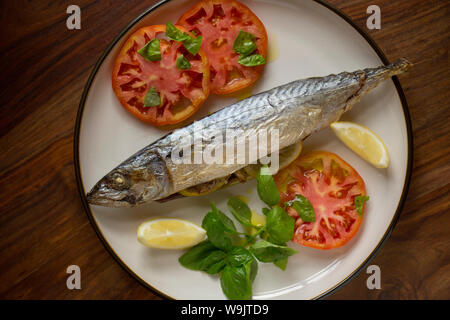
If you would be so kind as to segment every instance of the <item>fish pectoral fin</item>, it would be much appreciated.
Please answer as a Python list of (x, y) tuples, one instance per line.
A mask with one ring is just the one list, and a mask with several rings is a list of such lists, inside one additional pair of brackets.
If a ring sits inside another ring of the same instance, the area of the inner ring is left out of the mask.
[(299, 126), (303, 126), (305, 129), (309, 127), (312, 132), (317, 131), (321, 122), (323, 119), (323, 112), (322, 108), (321, 108), (316, 105), (304, 105), (302, 109), (301, 115), (299, 116), (298, 121)]
[[(312, 128), (316, 127), (317, 124), (322, 120), (323, 116), (323, 112), (322, 108), (316, 105), (310, 104), (305, 104), (300, 107), (302, 109), (297, 114), (299, 122), (307, 122)], [(306, 123), (305, 124), (302, 125), (306, 125)]]
[(319, 107), (315, 105), (306, 105), (305, 107), (304, 105), (302, 112), (303, 110), (304, 115), (312, 119), (317, 119), (318, 122), (322, 117), (322, 108)]

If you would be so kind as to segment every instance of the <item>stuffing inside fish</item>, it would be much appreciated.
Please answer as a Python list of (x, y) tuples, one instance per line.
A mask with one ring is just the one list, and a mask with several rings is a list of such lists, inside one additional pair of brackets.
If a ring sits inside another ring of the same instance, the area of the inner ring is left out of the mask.
[[(90, 204), (115, 207), (130, 207), (156, 200), (169, 199), (183, 190), (197, 186), (208, 187), (208, 183), (226, 179), (226, 183), (246, 181), (245, 167), (268, 154), (273, 154), (299, 141), (337, 121), (343, 113), (349, 110), (366, 93), (388, 78), (406, 71), (413, 65), (405, 59), (400, 59), (390, 65), (327, 76), (298, 80), (255, 95), (218, 111), (185, 127), (178, 129), (147, 146), (133, 155), (111, 171), (98, 182), (86, 196)], [(276, 135), (276, 140), (271, 139), (265, 146), (265, 155), (258, 151), (256, 157), (250, 158), (252, 137), (258, 132), (265, 132), (272, 137)], [(228, 139), (217, 139), (218, 136), (231, 137), (236, 143), (230, 153), (226, 151)], [(244, 162), (237, 151), (239, 142), (246, 145), (244, 153)], [(214, 157), (213, 161), (205, 161), (201, 156), (207, 150), (209, 158)], [(217, 150), (224, 150), (219, 155)]]

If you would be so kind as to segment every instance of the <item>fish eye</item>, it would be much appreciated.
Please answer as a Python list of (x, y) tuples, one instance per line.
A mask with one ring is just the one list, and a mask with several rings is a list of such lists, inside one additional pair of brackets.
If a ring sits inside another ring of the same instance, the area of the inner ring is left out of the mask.
[(118, 189), (122, 189), (126, 187), (126, 179), (122, 174), (118, 173), (114, 173), (112, 177), (112, 182), (116, 188), (117, 187)]

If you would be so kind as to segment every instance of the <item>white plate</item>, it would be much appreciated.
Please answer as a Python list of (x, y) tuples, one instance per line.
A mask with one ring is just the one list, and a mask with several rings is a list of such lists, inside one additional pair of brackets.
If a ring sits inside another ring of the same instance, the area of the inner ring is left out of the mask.
[[(167, 133), (138, 121), (121, 107), (111, 88), (111, 75), (114, 58), (127, 36), (141, 26), (177, 21), (178, 16), (193, 2), (183, 0), (160, 3), (148, 10), (123, 31), (102, 56), (89, 79), (80, 105), (75, 134), (75, 153), (76, 171), (83, 202), (93, 225), (106, 247), (123, 266), (145, 285), (166, 296), (178, 299), (224, 299), (218, 279), (204, 273), (191, 271), (182, 267), (177, 260), (183, 251), (161, 251), (149, 249), (139, 244), (136, 239), (137, 226), (144, 220), (154, 216), (180, 217), (199, 223), (208, 210), (210, 201), (214, 201), (221, 210), (226, 211), (226, 200), (231, 195), (245, 195), (253, 200), (249, 204), (256, 209), (260, 205), (253, 181), (202, 197), (181, 199), (164, 204), (154, 203), (137, 208), (115, 209), (88, 205), (84, 195), (105, 174), (133, 153)], [(409, 179), (412, 145), (408, 112), (397, 80), (388, 80), (365, 97), (343, 118), (365, 125), (379, 134), (386, 144), (391, 157), (391, 164), (387, 170), (375, 169), (349, 150), (327, 129), (307, 139), (305, 149), (320, 149), (335, 152), (352, 165), (365, 180), (370, 201), (361, 227), (357, 235), (344, 247), (330, 251), (322, 251), (293, 245), (300, 253), (290, 258), (287, 270), (283, 272), (271, 264), (260, 264), (259, 274), (254, 283), (254, 299), (309, 299), (325, 296), (351, 278), (374, 254), (393, 228), (405, 196)], [(252, 94), (298, 79), (380, 65), (388, 61), (373, 42), (340, 13), (322, 3), (313, 1), (285, 1), (244, 1), (262, 20), (268, 31), (273, 61), (266, 66), (265, 73), (252, 90)], [(212, 96), (193, 118), (199, 119), (208, 113), (235, 102), (237, 98), (226, 98)]]

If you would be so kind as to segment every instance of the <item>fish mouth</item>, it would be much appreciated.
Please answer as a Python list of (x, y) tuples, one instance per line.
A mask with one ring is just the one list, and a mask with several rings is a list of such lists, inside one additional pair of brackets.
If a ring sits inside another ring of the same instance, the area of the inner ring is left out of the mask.
[(96, 205), (110, 207), (132, 207), (136, 205), (135, 199), (133, 202), (134, 196), (126, 196), (122, 199), (120, 200), (112, 199), (105, 197), (100, 197), (94, 194), (92, 194), (88, 193), (86, 196), (88, 203), (92, 205)]
[(132, 207), (136, 205), (137, 201), (134, 195), (127, 192), (110, 189), (105, 190), (105, 188), (97, 185), (92, 188), (92, 190), (86, 194), (86, 198), (89, 204), (93, 205), (97, 205), (111, 207)]

